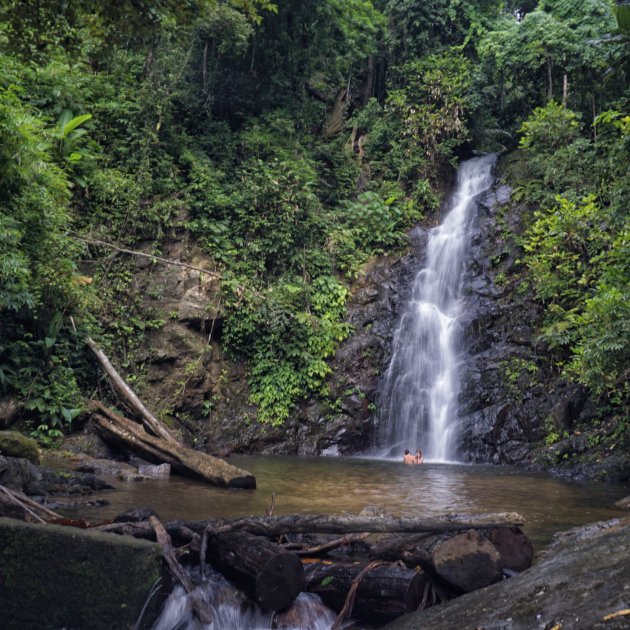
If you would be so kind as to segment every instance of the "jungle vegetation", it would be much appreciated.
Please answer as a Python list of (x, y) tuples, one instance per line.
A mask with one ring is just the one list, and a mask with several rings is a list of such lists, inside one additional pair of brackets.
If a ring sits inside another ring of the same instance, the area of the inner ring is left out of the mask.
[[(194, 240), (217, 263), (227, 312), (222, 341), (229, 356), (246, 363), (252, 399), (261, 421), (281, 424), (303, 397), (325, 396), (330, 358), (351, 330), (343, 319), (351, 281), (370, 256), (405, 250), (407, 228), (435, 211), (451, 170), (472, 149), (516, 152), (522, 164), (518, 194), (531, 211), (522, 240), (524, 268), (529, 270), (535, 296), (547, 309), (541, 335), (551, 346), (559, 371), (590, 389), (605, 412), (626, 416), (630, 398), (630, 243), (628, 158), (630, 153), (630, 5), (606, 0), (125, 0), (100, 3), (83, 0), (1, 0), (0, 15), (0, 393), (17, 397), (41, 438), (67, 430), (95, 388), (95, 373), (83, 350), (83, 338), (90, 333), (130, 371), (133, 353), (148, 330), (163, 323), (139, 313), (130, 266), (121, 258), (110, 261), (88, 240), (100, 240), (133, 249), (140, 240), (152, 240), (157, 255), (166, 231), (183, 215)], [(89, 276), (82, 262), (91, 260)]]

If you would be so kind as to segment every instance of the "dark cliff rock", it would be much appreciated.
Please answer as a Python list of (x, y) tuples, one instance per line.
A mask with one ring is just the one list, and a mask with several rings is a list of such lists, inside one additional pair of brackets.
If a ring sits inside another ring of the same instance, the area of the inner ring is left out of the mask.
[(392, 338), (399, 314), (399, 310), (405, 303), (412, 276), (420, 264), (416, 254), (422, 251), (423, 231), (418, 228), (411, 233), (412, 253), (399, 257), (384, 257), (372, 260), (363, 269), (353, 286), (352, 296), (348, 304), (347, 321), (353, 325), (354, 333), (342, 344), (332, 362), (332, 374), (329, 380), (330, 398), (326, 401), (308, 400), (297, 408), (295, 414), (280, 427), (263, 425), (255, 420), (255, 409), (250, 408), (237, 419), (234, 412), (220, 424), (207, 425), (207, 442), (231, 451), (269, 454), (332, 455), (354, 453), (366, 450), (373, 445), (375, 426), (374, 416), (380, 375), (388, 363)]
[(539, 337), (544, 315), (541, 305), (535, 301), (526, 271), (519, 261), (522, 251), (518, 244), (518, 237), (525, 229), (531, 210), (511, 199), (511, 190), (501, 172), (494, 186), (481, 200), (474, 224), (465, 281), (465, 314), (462, 326), (466, 347), (459, 404), (460, 426), (460, 456), (464, 461), (505, 464), (526, 464), (547, 469), (561, 476), (613, 480), (630, 479), (630, 459), (627, 454), (607, 452), (599, 443), (607, 430), (604, 425), (594, 428), (596, 405), (584, 388), (562, 378), (557, 367), (558, 358)]

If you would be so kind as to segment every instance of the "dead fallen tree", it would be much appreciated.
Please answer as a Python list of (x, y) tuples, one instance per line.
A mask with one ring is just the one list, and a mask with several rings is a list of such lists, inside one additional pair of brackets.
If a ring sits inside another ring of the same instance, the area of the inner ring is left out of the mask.
[[(524, 550), (531, 545), (520, 529), (524, 519), (515, 512), (466, 516), (449, 514), (423, 518), (401, 518), (392, 516), (302, 515), (216, 519), (199, 522), (177, 521), (165, 524), (165, 529), (181, 544), (191, 544), (199, 553), (202, 576), (208, 562), (259, 604), (270, 610), (282, 610), (291, 604), (301, 589), (318, 594), (328, 606), (339, 613), (338, 624), (349, 616), (373, 624), (385, 623), (419, 608), (427, 608), (463, 593), (503, 579), (503, 569), (512, 565), (529, 566), (531, 559)], [(147, 538), (154, 536), (150, 523), (115, 523), (98, 529)], [(339, 549), (355, 545), (352, 562)], [(369, 533), (382, 535), (376, 542), (366, 540)]]
[(148, 410), (129, 386), (118, 373), (102, 350), (96, 344), (90, 337), (86, 337), (86, 343), (109, 378), (115, 390), (119, 395), (140, 418), (147, 429), (156, 436), (160, 437), (167, 442), (174, 444), (178, 443), (165, 426)]
[(464, 592), (469, 592), (486, 586), (502, 579), (504, 570), (520, 571), (531, 566), (534, 554), (531, 543), (518, 527), (503, 527), (487, 529), (473, 529), (463, 532), (456, 531), (408, 536), (400, 535), (389, 535), (382, 537), (378, 543), (371, 548), (370, 554), (372, 558), (386, 560), (400, 560), (410, 567), (419, 566), (437, 579)]
[(486, 528), (507, 527), (521, 527), (524, 523), (523, 517), (516, 513), (498, 513), (494, 514), (468, 515), (448, 514), (436, 517), (411, 518), (388, 515), (376, 516), (332, 515), (310, 515), (304, 514), (284, 516), (259, 517), (255, 516), (232, 519), (215, 519), (199, 522), (186, 522), (187, 526), (201, 535), (205, 529), (210, 529), (215, 534), (237, 531), (243, 531), (262, 536), (278, 536), (289, 533), (317, 533), (344, 534), (360, 532), (367, 533), (406, 533), (439, 532)]
[(89, 406), (98, 430), (106, 440), (122, 445), (148, 460), (155, 463), (168, 463), (178, 472), (202, 479), (212, 484), (225, 487), (248, 488), (256, 488), (255, 477), (248, 472), (209, 455), (186, 447), (177, 442), (172, 442), (150, 435), (138, 424), (114, 412), (98, 401), (90, 401)]
[(501, 580), (503, 576), (503, 566), (500, 553), (492, 543), (477, 530), (471, 529), (464, 532), (449, 532), (430, 535), (425, 537), (389, 536), (373, 547), (370, 553), (371, 557), (377, 559), (400, 560), (410, 567), (419, 566), (435, 578), (464, 592), (475, 590)]
[(98, 401), (90, 401), (88, 406), (92, 413), (98, 429), (105, 439), (124, 446), (152, 462), (159, 464), (168, 463), (177, 471), (200, 478), (212, 484), (227, 487), (256, 488), (255, 478), (248, 472), (226, 463), (222, 460), (189, 448), (181, 444), (170, 432), (145, 406), (115, 369), (107, 357), (91, 338), (87, 336), (86, 343), (109, 378), (114, 389), (120, 397), (141, 420), (145, 430), (138, 424), (114, 412)]

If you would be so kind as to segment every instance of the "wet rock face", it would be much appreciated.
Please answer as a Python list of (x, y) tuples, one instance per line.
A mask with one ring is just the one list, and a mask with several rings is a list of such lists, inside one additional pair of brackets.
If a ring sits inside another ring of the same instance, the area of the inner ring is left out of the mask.
[(630, 553), (630, 519), (626, 518), (594, 524), (561, 534), (535, 566), (510, 579), (466, 595), (445, 604), (399, 618), (386, 628), (400, 630), (443, 630), (455, 628), (489, 628), (516, 630), (541, 630), (555, 628), (587, 629), (596, 628), (618, 630), (628, 627), (628, 593), (621, 585), (628, 585), (630, 578), (630, 564), (627, 560)]
[[(163, 322), (161, 326), (147, 331), (143, 346), (135, 352), (134, 359), (143, 378), (139, 393), (149, 408), (161, 418), (172, 418), (184, 441), (195, 447), (217, 454), (237, 448), (238, 439), (229, 432), (231, 427), (241, 427), (253, 413), (247, 402), (249, 396), (244, 366), (231, 362), (224, 356), (221, 341), (224, 318), (223, 299), (218, 275), (178, 266), (154, 265), (149, 259), (137, 258), (134, 288), (141, 301), (145, 317)], [(161, 245), (163, 257), (183, 262), (201, 269), (214, 270), (215, 263), (196, 247), (184, 225), (187, 217), (183, 215), (177, 219)], [(138, 248), (150, 253), (154, 244), (148, 240)]]
[(532, 459), (535, 447), (552, 429), (560, 434), (572, 429), (585, 410), (587, 398), (584, 388), (564, 382), (559, 376), (544, 344), (537, 339), (536, 332), (542, 322), (542, 309), (535, 301), (519, 267), (518, 259), (521, 253), (513, 236), (522, 232), (522, 215), (527, 209), (510, 202), (510, 188), (498, 182), (481, 200), (473, 228), (470, 253), (465, 275), (465, 316), (462, 322), (462, 331), (466, 352), (461, 372), (461, 388), (459, 404), (460, 428), (460, 457), (466, 461), (511, 464), (526, 462)]

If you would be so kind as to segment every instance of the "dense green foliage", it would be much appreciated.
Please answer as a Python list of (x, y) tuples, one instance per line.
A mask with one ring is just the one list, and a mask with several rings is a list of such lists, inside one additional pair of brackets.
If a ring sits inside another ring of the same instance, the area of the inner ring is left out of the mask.
[(598, 132), (597, 141), (584, 139), (580, 133), (579, 116), (551, 101), (545, 108), (538, 108), (524, 124), (521, 145), (532, 157), (528, 162), (532, 178), (522, 193), (526, 199), (541, 203), (524, 238), (525, 261), (531, 271), (537, 297), (547, 304), (547, 316), (543, 334), (553, 347), (568, 350), (562, 356), (566, 375), (575, 378), (598, 394), (606, 393), (610, 400), (618, 404), (628, 402), (630, 369), (630, 270), (628, 257), (630, 222), (627, 205), (628, 193), (628, 157), (630, 153), (630, 117), (615, 111), (605, 111), (593, 123)]
[(627, 28), (608, 0), (549, 0), (513, 2), (459, 0), (401, 1), (339, 0), (204, 0), (98, 3), (81, 0), (45, 0), (35, 3), (4, 0), (0, 14), (0, 391), (18, 396), (43, 432), (70, 424), (95, 379), (84, 362), (80, 339), (88, 331), (117, 352), (119, 362), (128, 367), (147, 330), (161, 326), (166, 314), (142, 312), (128, 263), (85, 244), (86, 237), (129, 247), (149, 239), (158, 254), (167, 229), (182, 218), (198, 244), (221, 268), (226, 318), (222, 341), (230, 356), (247, 362), (252, 399), (262, 420), (278, 424), (288, 417), (299, 400), (310, 395), (325, 396), (330, 357), (351, 331), (343, 319), (350, 281), (371, 256), (405, 248), (407, 227), (436, 210), (445, 176), (471, 145), (496, 149), (515, 146), (519, 134), (528, 165), (520, 195), (537, 210), (523, 242), (537, 297), (548, 306), (544, 336), (556, 347), (566, 373), (618, 405), (627, 401), (628, 351), (628, 52)]

